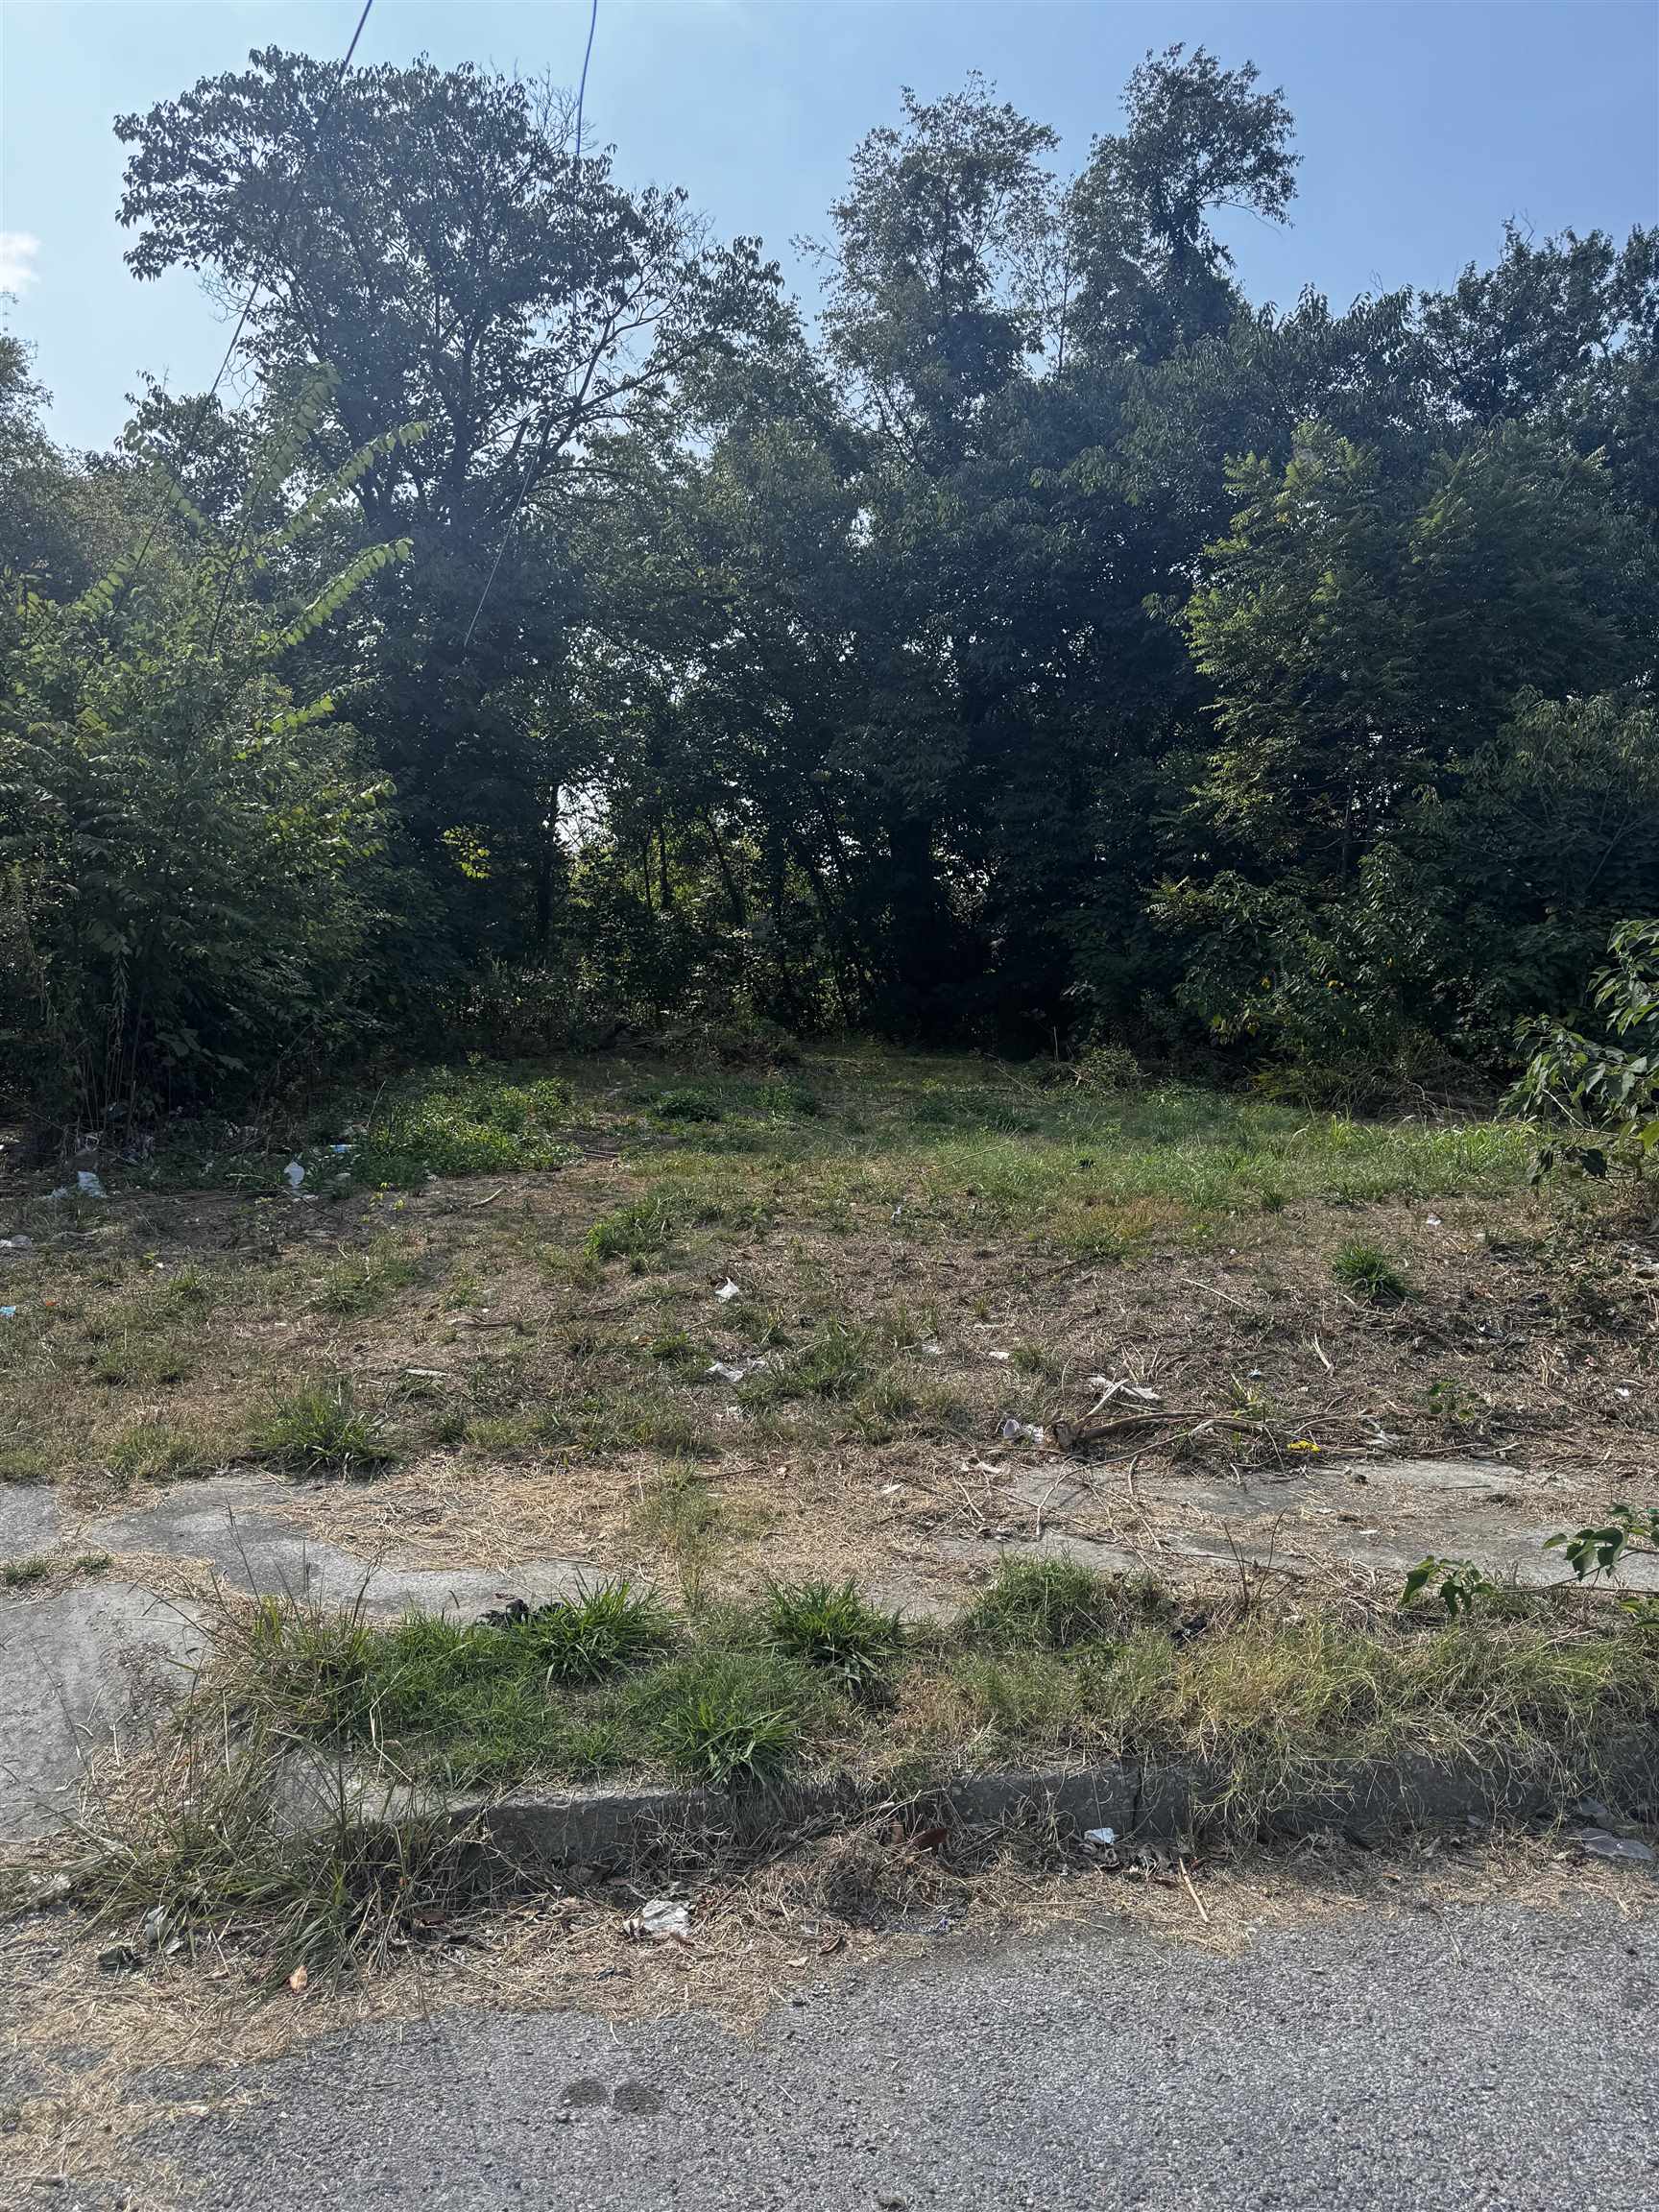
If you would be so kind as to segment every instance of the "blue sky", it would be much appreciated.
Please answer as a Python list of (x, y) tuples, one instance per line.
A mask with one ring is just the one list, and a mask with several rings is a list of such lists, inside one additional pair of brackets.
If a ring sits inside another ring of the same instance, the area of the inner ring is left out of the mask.
[[(1240, 218), (1231, 235), (1251, 296), (1288, 303), (1310, 279), (1343, 303), (1360, 289), (1448, 281), (1468, 259), (1490, 260), (1510, 214), (1545, 231), (1659, 221), (1659, 6), (1652, 0), (1244, 0), (1207, 6), (1067, 0), (602, 0), (588, 99), (589, 130), (615, 143), (624, 176), (683, 183), (722, 230), (758, 231), (799, 280), (790, 236), (821, 229), (856, 137), (895, 112), (902, 84), (932, 96), (978, 66), (1015, 102), (1062, 132), (1064, 165), (1080, 163), (1094, 131), (1114, 127), (1124, 77), (1148, 45), (1207, 43), (1229, 65), (1250, 57), (1288, 95), (1304, 160), (1289, 230)], [(126, 272), (116, 213), (122, 158), (109, 121), (242, 62), (250, 46), (276, 43), (337, 57), (348, 41), (360, 0), (0, 0), (0, 278), (20, 286), (7, 321), (37, 345), (37, 372), (56, 394), (53, 427), (65, 443), (97, 445), (115, 435), (141, 371), (164, 374), (174, 390), (201, 389), (215, 370), (228, 334), (187, 274), (141, 286)], [(376, 0), (359, 59), (469, 58), (573, 83), (579, 68), (587, 0)]]

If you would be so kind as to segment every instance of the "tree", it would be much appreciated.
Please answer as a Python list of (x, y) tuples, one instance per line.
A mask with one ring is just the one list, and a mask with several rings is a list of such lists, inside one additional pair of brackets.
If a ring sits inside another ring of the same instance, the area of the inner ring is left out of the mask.
[[(545, 820), (565, 776), (527, 736), (526, 703), (557, 674), (580, 603), (580, 583), (562, 548), (562, 513), (576, 479), (602, 467), (605, 439), (671, 410), (683, 381), (708, 379), (712, 356), (772, 330), (779, 317), (776, 274), (748, 240), (711, 245), (679, 190), (620, 188), (608, 151), (575, 157), (573, 103), (554, 89), (466, 66), (444, 72), (425, 60), (350, 74), (273, 47), (251, 57), (251, 65), (116, 124), (130, 154), (120, 217), (139, 232), (128, 259), (141, 277), (180, 265), (200, 269), (228, 300), (264, 280), (246, 341), (265, 390), (281, 405), (322, 362), (333, 373), (330, 408), (311, 437), (311, 468), (322, 478), (388, 425), (418, 419), (430, 427), (420, 446), (390, 451), (352, 485), (365, 541), (408, 536), (415, 560), (375, 592), (374, 675), (354, 703), (354, 718), (397, 781), (404, 819), (440, 868), (457, 831), (493, 857), (484, 875), (449, 876), (459, 925), (475, 948), (522, 941), (546, 858), (545, 837), (524, 828)], [(465, 891), (488, 883), (486, 911)]]
[(1072, 192), (1070, 213), (1081, 276), (1076, 321), (1080, 338), (1090, 349), (1155, 358), (1225, 326), (1240, 303), (1229, 275), (1233, 256), (1210, 226), (1217, 208), (1245, 209), (1281, 223), (1294, 195), (1294, 171), (1300, 157), (1289, 151), (1292, 123), (1281, 90), (1259, 92), (1260, 73), (1252, 62), (1228, 71), (1201, 45), (1190, 55), (1176, 42), (1160, 54), (1150, 52), (1132, 73), (1124, 97), (1126, 128), (1097, 136)]
[[(175, 493), (168, 528), (73, 602), (27, 594), (0, 692), (0, 1029), (8, 1076), (41, 1115), (80, 1127), (262, 1087), (362, 1044), (396, 1005), (397, 945), (415, 929), (421, 903), (417, 887), (401, 885), (397, 920), (387, 909), (388, 785), (365, 764), (327, 695), (298, 707), (280, 668), (373, 575), (409, 552), (406, 542), (365, 548), (342, 573), (306, 572), (300, 547), (328, 512), (327, 492), (295, 510), (277, 494), (233, 533), (219, 533)], [(278, 568), (291, 580), (277, 607), (248, 591), (249, 575)], [(389, 439), (356, 458), (359, 469), (385, 460)]]

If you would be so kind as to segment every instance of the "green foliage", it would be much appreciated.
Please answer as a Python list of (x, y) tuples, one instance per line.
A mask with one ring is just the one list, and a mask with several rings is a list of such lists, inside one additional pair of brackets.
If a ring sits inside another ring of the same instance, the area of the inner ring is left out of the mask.
[(1522, 1040), (1532, 1047), (1525, 1071), (1507, 1101), (1511, 1108), (1569, 1133), (1561, 1142), (1547, 1142), (1538, 1154), (1538, 1171), (1547, 1172), (1559, 1162), (1597, 1175), (1606, 1174), (1610, 1154), (1627, 1162), (1639, 1175), (1659, 1142), (1659, 921), (1629, 921), (1615, 928), (1609, 946), (1614, 963), (1595, 975), (1591, 998), (1606, 1034), (1595, 1039), (1547, 1017), (1523, 1025)]
[(990, 1645), (1039, 1650), (1062, 1650), (1113, 1635), (1122, 1623), (1123, 1610), (1118, 1593), (1103, 1578), (1076, 1561), (1062, 1558), (1031, 1559), (1010, 1557), (1000, 1561), (993, 1585), (976, 1599), (962, 1624), (965, 1636)]
[(1355, 1239), (1344, 1242), (1333, 1257), (1332, 1271), (1336, 1283), (1371, 1304), (1386, 1306), (1402, 1304), (1409, 1294), (1409, 1286), (1394, 1262), (1380, 1248), (1362, 1240)]
[[(1627, 1554), (1634, 1552), (1647, 1558), (1659, 1557), (1659, 1506), (1635, 1507), (1622, 1502), (1612, 1506), (1606, 1522), (1572, 1532), (1559, 1532), (1546, 1540), (1545, 1549), (1560, 1549), (1577, 1580), (1596, 1579), (1617, 1573)], [(1623, 1606), (1643, 1628), (1659, 1629), (1659, 1595), (1629, 1596), (1621, 1600)]]
[(866, 1697), (878, 1695), (885, 1685), (903, 1636), (899, 1618), (868, 1606), (852, 1578), (839, 1586), (817, 1578), (799, 1583), (771, 1585), (764, 1614), (772, 1643), (804, 1663), (831, 1674), (853, 1695)]
[[(278, 664), (299, 635), (270, 632), (266, 605), (318, 558), (306, 534), (320, 508), (285, 520), (267, 503), (246, 509), (236, 533), (191, 551), (158, 536), (140, 570), (136, 551), (69, 604), (28, 599), (0, 690), (0, 1032), (10, 1075), (45, 1113), (84, 1124), (290, 1077), (340, 1050), (358, 1050), (376, 1027), (369, 961), (387, 926), (389, 784), (362, 759), (353, 732), (333, 722), (326, 695), (298, 713)], [(380, 545), (347, 565), (309, 606), (306, 630), (342, 611), (365, 576), (407, 551)]]
[(349, 1474), (368, 1472), (394, 1456), (392, 1445), (380, 1432), (378, 1420), (359, 1407), (352, 1383), (348, 1376), (319, 1377), (286, 1390), (274, 1389), (252, 1428), (250, 1442), (255, 1453), (296, 1472)]
[(1493, 1596), (1496, 1587), (1479, 1565), (1467, 1560), (1451, 1560), (1428, 1556), (1408, 1573), (1399, 1600), (1402, 1608), (1411, 1605), (1424, 1591), (1432, 1587), (1449, 1619), (1471, 1612), (1479, 1600)]
[[(974, 77), (866, 133), (828, 216), (822, 319), (808, 331), (755, 239), (714, 243), (678, 191), (625, 189), (607, 152), (575, 162), (568, 108), (492, 68), (328, 65), (274, 48), (119, 123), (132, 264), (145, 277), (185, 266), (252, 304), (243, 338), (254, 386), (244, 407), (145, 391), (113, 467), (54, 452), (23, 349), (0, 341), (0, 1077), (47, 1121), (140, 1119), (214, 1095), (257, 1097), (407, 1033), (427, 1053), (541, 1053), (661, 1036), (720, 1069), (775, 1069), (798, 1033), (856, 1028), (1067, 1057), (1099, 1115), (1132, 1111), (1142, 1068), (1252, 1070), (1286, 1101), (1350, 1109), (1508, 1075), (1517, 1021), (1536, 1021), (1537, 1099), (1635, 1158), (1643, 1034), (1588, 1041), (1574, 1010), (1613, 924), (1658, 913), (1659, 245), (1652, 230), (1523, 238), (1443, 292), (1254, 309), (1236, 282), (1221, 210), (1284, 222), (1297, 183), (1289, 108), (1253, 66), (1177, 45), (1143, 59), (1074, 176), (1054, 174), (1055, 133)], [(354, 1165), (377, 1182), (559, 1161), (546, 1108), (510, 1128), (460, 1097), (440, 1113), (405, 1099)], [(715, 1083), (663, 1094), (656, 1118), (738, 1152), (757, 1118)], [(311, 174), (327, 106), (327, 219), (270, 231), (271, 180)], [(998, 1094), (978, 1121), (920, 1099), (942, 1159), (974, 1127), (1035, 1135), (1033, 1114)], [(1075, 1207), (1079, 1253), (1128, 1249), (1115, 1193)], [(758, 1113), (805, 1122), (808, 1094), (774, 1084)]]
[(691, 1661), (661, 1694), (658, 1738), (668, 1764), (688, 1779), (717, 1790), (774, 1786), (783, 1780), (798, 1760), (802, 1747), (802, 1714), (790, 1678), (766, 1661), (740, 1653)]
[(657, 1196), (616, 1209), (594, 1223), (587, 1236), (586, 1250), (596, 1261), (626, 1257), (637, 1264), (664, 1254), (671, 1243), (677, 1227), (674, 1212), (666, 1199)]
[(570, 1093), (566, 1083), (546, 1075), (514, 1080), (510, 1070), (470, 1066), (459, 1069), (441, 1068), (413, 1075), (381, 1100), (349, 1159), (357, 1179), (377, 1185), (418, 1187), (428, 1176), (463, 1176), (558, 1167), (579, 1155), (553, 1132), (570, 1117)]

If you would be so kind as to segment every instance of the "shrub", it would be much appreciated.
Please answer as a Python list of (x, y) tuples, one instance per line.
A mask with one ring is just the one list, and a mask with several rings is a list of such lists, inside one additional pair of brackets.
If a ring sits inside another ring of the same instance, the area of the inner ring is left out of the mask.
[(1536, 1170), (1545, 1174), (1557, 1165), (1573, 1165), (1596, 1176), (1606, 1174), (1611, 1155), (1639, 1174), (1659, 1142), (1659, 920), (1627, 921), (1615, 929), (1608, 944), (1614, 961), (1593, 978), (1592, 999), (1607, 1034), (1591, 1037), (1552, 1019), (1524, 1023), (1519, 1036), (1532, 1047), (1524, 1074), (1506, 1103), (1563, 1132), (1563, 1139), (1543, 1145)]

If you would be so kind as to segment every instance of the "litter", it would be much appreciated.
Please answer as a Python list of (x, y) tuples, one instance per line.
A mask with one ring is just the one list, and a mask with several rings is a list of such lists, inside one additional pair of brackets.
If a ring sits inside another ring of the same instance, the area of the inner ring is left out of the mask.
[(1615, 1836), (1599, 1827), (1589, 1827), (1579, 1832), (1575, 1839), (1587, 1854), (1605, 1860), (1643, 1864), (1653, 1863), (1655, 1857), (1653, 1847), (1636, 1839)]
[(1117, 1831), (1108, 1826), (1091, 1829), (1084, 1832), (1082, 1840), (1087, 1846), (1096, 1849), (1110, 1849), (1117, 1843)]
[(715, 1359), (705, 1372), (733, 1384), (739, 1383), (744, 1380), (746, 1371), (741, 1367)]
[(330, 1144), (328, 1148), (331, 1154), (336, 1157), (343, 1157), (349, 1154), (353, 1148), (352, 1143), (341, 1142)]
[(930, 1339), (922, 1343), (918, 1348), (922, 1355), (930, 1358), (939, 1358), (943, 1356), (941, 1344)]
[(1024, 1440), (1041, 1446), (1046, 1441), (1046, 1431), (1042, 1426), (1019, 1420), (1011, 1416), (1004, 1419), (1000, 1431), (1001, 1439), (1006, 1442)]
[(734, 1281), (727, 1279), (714, 1294), (718, 1302), (727, 1303), (741, 1294), (740, 1287)]
[(33, 1248), (33, 1240), (28, 1235), (20, 1234), (12, 1238), (0, 1238), (0, 1250), (10, 1250), (26, 1251)]
[(305, 1180), (305, 1169), (298, 1160), (292, 1160), (282, 1171), (283, 1178), (291, 1190), (298, 1190)]
[(1009, 1352), (1001, 1350), (990, 1350), (988, 1356), (992, 1360), (1007, 1364), (1011, 1359), (1012, 1356)]
[(647, 1902), (638, 1913), (625, 1923), (625, 1933), (637, 1940), (688, 1939), (690, 1929), (688, 1910), (684, 1904), (664, 1899), (655, 1899)]
[(99, 1176), (94, 1170), (83, 1169), (77, 1173), (77, 1190), (81, 1196), (103, 1198), (108, 1195)]
[(1101, 1373), (1088, 1378), (1088, 1386), (1103, 1393), (1097, 1404), (1091, 1411), (1097, 1411), (1116, 1396), (1126, 1396), (1147, 1404), (1162, 1403), (1161, 1394), (1147, 1386), (1135, 1383), (1123, 1379), (1112, 1380)]
[(15, 1305), (0, 1306), (0, 1319), (11, 1319), (16, 1316), (18, 1309)]
[(1426, 1217), (1426, 1225), (1436, 1228), (1442, 1225), (1440, 1217), (1431, 1214)]

